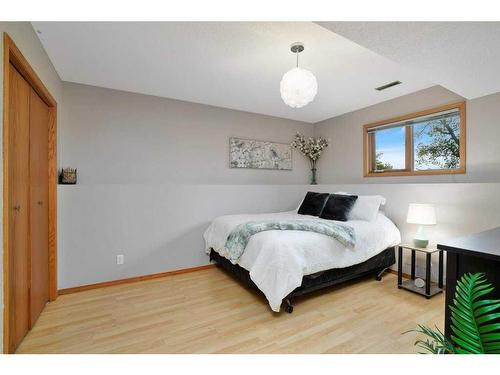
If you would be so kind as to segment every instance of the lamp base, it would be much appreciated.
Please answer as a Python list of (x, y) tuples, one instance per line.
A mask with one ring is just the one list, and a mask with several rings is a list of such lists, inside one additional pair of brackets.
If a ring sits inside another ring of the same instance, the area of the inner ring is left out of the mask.
[(428, 246), (429, 240), (424, 239), (420, 239), (414, 238), (413, 241), (415, 246), (419, 248), (426, 248)]

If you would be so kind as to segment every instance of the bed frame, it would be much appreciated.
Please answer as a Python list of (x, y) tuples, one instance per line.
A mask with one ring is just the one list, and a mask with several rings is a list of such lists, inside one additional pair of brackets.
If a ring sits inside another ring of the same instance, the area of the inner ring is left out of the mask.
[[(293, 313), (293, 306), (294, 298), (317, 290), (342, 283), (353, 279), (372, 274), (376, 276), (376, 280), (380, 281), (386, 269), (395, 264), (395, 247), (390, 247), (378, 254), (362, 263), (343, 268), (332, 269), (303, 277), (302, 285), (290, 293), (283, 301), (285, 311), (289, 313)], [(211, 248), (210, 255), (210, 261), (215, 261), (219, 266), (233, 275), (246, 285), (256, 289), (260, 291), (251, 279), (248, 271), (237, 264), (233, 264), (227, 259), (218, 254), (218, 253)]]

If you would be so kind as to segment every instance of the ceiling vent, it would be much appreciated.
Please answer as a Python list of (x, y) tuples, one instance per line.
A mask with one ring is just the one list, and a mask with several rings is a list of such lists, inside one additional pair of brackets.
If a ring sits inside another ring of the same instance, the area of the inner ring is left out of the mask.
[(401, 81), (393, 81), (393, 82), (380, 86), (376, 88), (375, 89), (375, 90), (380, 91), (382, 91), (391, 87), (398, 85), (402, 83)]

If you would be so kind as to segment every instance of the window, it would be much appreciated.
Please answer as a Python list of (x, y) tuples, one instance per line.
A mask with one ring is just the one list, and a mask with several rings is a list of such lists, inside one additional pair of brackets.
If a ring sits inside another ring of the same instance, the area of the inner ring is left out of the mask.
[(465, 103), (459, 103), (444, 106), (383, 121), (372, 124), (364, 125), (364, 173), (365, 177), (376, 176), (386, 176), (465, 173)]

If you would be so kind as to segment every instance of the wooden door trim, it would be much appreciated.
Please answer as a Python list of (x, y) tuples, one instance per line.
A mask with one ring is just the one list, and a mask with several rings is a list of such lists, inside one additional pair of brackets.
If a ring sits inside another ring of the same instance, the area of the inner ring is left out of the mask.
[(36, 92), (49, 108), (49, 134), (48, 145), (49, 181), (48, 186), (49, 192), (48, 211), (49, 233), (49, 299), (53, 302), (57, 297), (57, 103), (8, 34), (4, 33), (3, 40), (3, 142), (3, 243), (3, 281), (4, 287), (3, 348), (5, 353), (9, 353), (10, 322), (9, 317), (10, 308), (9, 261), (9, 222), (8, 217), (10, 204), (8, 191), (9, 181), (8, 177), (9, 163), (8, 157), (9, 153), (9, 104), (10, 64), (12, 64)]

